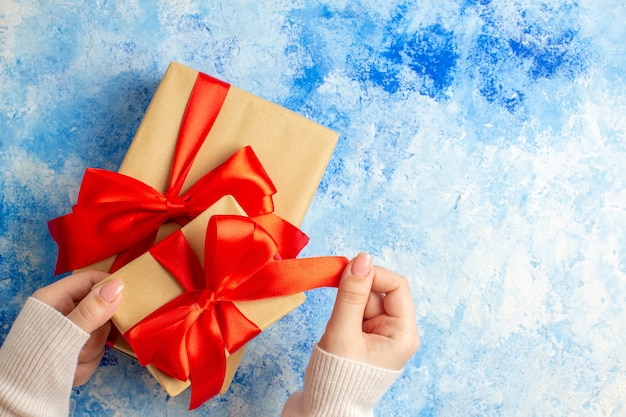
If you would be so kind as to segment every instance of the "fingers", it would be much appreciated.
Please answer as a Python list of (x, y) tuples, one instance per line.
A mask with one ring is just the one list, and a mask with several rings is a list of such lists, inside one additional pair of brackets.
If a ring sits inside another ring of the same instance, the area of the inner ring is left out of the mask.
[(398, 319), (407, 326), (416, 327), (416, 322), (415, 309), (409, 285), (407, 279), (384, 268), (376, 267), (372, 285), (372, 291), (379, 293), (384, 294), (383, 301), (384, 310), (387, 315)]
[(406, 278), (383, 268), (377, 267), (372, 286), (373, 291), (384, 293), (383, 306), (385, 313), (364, 322), (363, 331), (370, 334), (379, 334), (395, 341), (397, 352), (398, 365), (404, 364), (419, 348), (420, 341), (414, 304), (408, 281)]
[(406, 362), (419, 349), (419, 337), (413, 300), (407, 280), (401, 276), (383, 268), (373, 266), (370, 255), (361, 253), (350, 262), (344, 271), (339, 286), (335, 305), (324, 334), (318, 343), (319, 347), (329, 353), (385, 368), (398, 370), (402, 368)]
[(368, 301), (364, 312), (363, 319), (367, 320), (377, 316), (385, 313), (384, 306), (384, 294), (374, 292), (370, 292)]
[(86, 362), (80, 363), (77, 366), (73, 381), (73, 386), (79, 386), (85, 384), (90, 378), (97, 369), (102, 358), (104, 354), (105, 349), (103, 345), (100, 351), (93, 358)]
[(47, 304), (61, 312), (62, 314), (66, 315), (75, 308), (77, 302), (83, 299), (91, 290), (93, 286), (108, 276), (109, 274), (99, 271), (85, 271), (70, 275), (36, 291), (33, 295), (33, 297)]
[(327, 330), (333, 331), (335, 328), (342, 332), (360, 332), (365, 310), (369, 299), (373, 276), (372, 260), (370, 255), (365, 253), (360, 253), (347, 265), (341, 278), (333, 311), (328, 323)]
[(99, 287), (92, 289), (76, 307), (66, 316), (87, 333), (91, 333), (99, 328), (111, 318), (115, 312), (121, 301), (121, 295), (124, 285), (122, 281), (118, 279), (114, 279)]
[(79, 386), (87, 382), (98, 366), (104, 354), (105, 348), (105, 343), (111, 328), (110, 322), (108, 322), (93, 332), (88, 340), (83, 347), (78, 357), (77, 369), (74, 376), (73, 385), (75, 386)]
[(417, 328), (414, 304), (407, 279), (381, 267), (375, 267), (372, 290), (364, 315), (363, 332), (393, 338), (399, 338), (409, 335), (417, 335)]
[(84, 271), (66, 277), (46, 287), (39, 289), (32, 296), (47, 304), (60, 312), (85, 332), (90, 333), (90, 337), (81, 350), (78, 361), (73, 383), (75, 385), (82, 385), (88, 380), (97, 368), (104, 353), (105, 344), (110, 328), (109, 320), (117, 309), (121, 301), (121, 295), (124, 285), (120, 279), (114, 279), (105, 283), (97, 288), (92, 288), (110, 274), (98, 271)]
[(111, 322), (106, 322), (105, 324), (93, 332), (81, 350), (78, 357), (78, 363), (84, 363), (89, 362), (95, 358), (98, 357), (106, 343), (107, 338), (109, 333), (111, 329)]

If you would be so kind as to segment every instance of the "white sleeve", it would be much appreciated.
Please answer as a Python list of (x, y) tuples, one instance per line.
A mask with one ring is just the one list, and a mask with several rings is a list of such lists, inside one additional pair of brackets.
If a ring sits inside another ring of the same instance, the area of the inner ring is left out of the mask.
[(304, 389), (291, 395), (284, 406), (281, 417), (374, 417), (373, 408), (402, 372), (377, 367), (338, 356), (326, 352), (316, 345), (312, 353), (310, 361), (305, 374)]
[(5, 341), (0, 349), (0, 416), (33, 416), (66, 417), (69, 412), (69, 399), (79, 353), (90, 335), (82, 330), (56, 310), (36, 299), (29, 298), (14, 323)]

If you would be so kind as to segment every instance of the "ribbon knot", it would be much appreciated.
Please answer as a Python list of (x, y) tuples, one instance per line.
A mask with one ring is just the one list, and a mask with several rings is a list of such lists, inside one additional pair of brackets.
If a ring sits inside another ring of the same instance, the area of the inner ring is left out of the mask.
[(215, 293), (210, 290), (207, 289), (200, 291), (198, 298), (196, 302), (200, 308), (204, 311), (206, 311), (215, 306), (216, 301), (215, 298)]
[(167, 215), (170, 219), (174, 219), (185, 216), (189, 210), (186, 207), (186, 201), (182, 198), (177, 195), (165, 192), (166, 202), (166, 209)]

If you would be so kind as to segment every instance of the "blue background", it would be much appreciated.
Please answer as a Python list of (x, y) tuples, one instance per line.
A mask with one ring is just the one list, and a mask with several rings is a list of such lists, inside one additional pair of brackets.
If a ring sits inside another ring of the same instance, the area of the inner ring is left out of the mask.
[[(372, 252), (376, 263), (406, 275), (411, 283), (423, 346), (376, 409), (379, 416), (626, 416), (626, 186), (625, 6), (622, 0), (542, 1), (441, 0), (283, 1), (48, 1), (0, 0), (0, 334), (4, 337), (29, 293), (52, 280), (56, 249), (46, 230), (46, 221), (70, 210), (86, 166), (117, 169), (162, 75), (173, 59), (294, 110), (341, 133), (339, 144), (302, 228), (312, 237), (304, 256)], [(221, 416), (278, 415), (287, 395), (300, 388), (310, 350), (322, 333), (334, 299), (334, 290), (315, 290), (304, 305), (252, 342), (229, 393), (205, 404), (194, 415)], [(110, 351), (92, 381), (72, 393), (75, 416), (145, 416), (184, 415), (189, 393), (169, 399), (149, 374), (134, 361)]]

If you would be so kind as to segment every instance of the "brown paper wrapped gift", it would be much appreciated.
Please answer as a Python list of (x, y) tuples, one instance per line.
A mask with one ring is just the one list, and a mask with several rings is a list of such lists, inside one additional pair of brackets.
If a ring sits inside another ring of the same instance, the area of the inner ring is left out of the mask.
[[(194, 185), (201, 177), (222, 163), (235, 152), (245, 146), (251, 146), (277, 190), (273, 198), (275, 214), (297, 226), (301, 224), (329, 160), (337, 140), (337, 134), (293, 112), (230, 85), (212, 126), (196, 153), (182, 188), (182, 193)], [(119, 170), (121, 174), (134, 178), (160, 192), (166, 192), (170, 175), (180, 127), (199, 73), (174, 61), (169, 67), (150, 104)], [(114, 260), (114, 256), (86, 266), (86, 269), (97, 269), (109, 271)], [(281, 307), (277, 304), (283, 315), (302, 302), (302, 297), (292, 297)], [(158, 240), (181, 226), (173, 222), (167, 222), (160, 228)], [(150, 284), (150, 290), (162, 294), (168, 294), (168, 289)], [(184, 386), (167, 386), (168, 392), (173, 395), (182, 390)], [(239, 359), (232, 356), (228, 359), (236, 366)], [(142, 303), (126, 295), (126, 300), (135, 303)], [(86, 232), (86, 228), (81, 228), (81, 239)]]
[[(301, 224), (321, 179), (337, 140), (336, 133), (285, 108), (173, 62), (169, 67), (158, 88), (121, 165), (119, 173), (137, 180), (158, 193), (163, 193), (163, 212), (170, 210), (170, 200), (177, 206), (176, 195), (171, 195), (171, 181), (175, 177), (184, 181), (175, 181), (182, 197), (208, 173), (216, 168), (237, 151), (247, 146), (251, 147), (277, 190), (273, 197), (274, 213), (297, 226)], [(114, 257), (98, 257), (102, 249), (117, 253), (111, 247), (124, 249), (126, 233), (136, 230), (132, 211), (125, 221), (132, 226), (116, 227), (117, 239), (103, 239), (102, 224), (121, 222), (109, 213), (119, 205), (120, 196), (94, 196), (94, 188), (105, 188), (111, 185), (103, 185), (109, 178), (101, 178), (101, 170), (87, 170), (74, 212), (50, 222), (51, 233), (59, 245), (59, 259), (57, 263), (57, 273), (86, 267), (110, 270)], [(195, 132), (201, 137), (192, 137), (199, 146), (189, 153), (189, 169), (174, 169), (180, 139), (181, 125), (189, 113), (200, 114), (199, 119), (203, 119), (203, 108), (196, 105), (195, 112), (188, 112), (194, 97), (200, 97), (197, 86), (207, 77), (226, 86), (217, 92), (223, 94), (223, 101), (218, 104), (208, 103), (207, 120), (212, 120), (207, 135), (202, 131)], [(101, 216), (110, 216), (94, 221), (84, 215), (99, 204)], [(91, 261), (81, 264), (77, 259), (81, 255)], [(91, 241), (86, 245), (84, 240), (93, 234)], [(96, 173), (100, 173), (97, 179), (92, 179)], [(189, 213), (183, 213), (183, 217), (189, 217)], [(63, 262), (65, 269), (58, 267)]]

